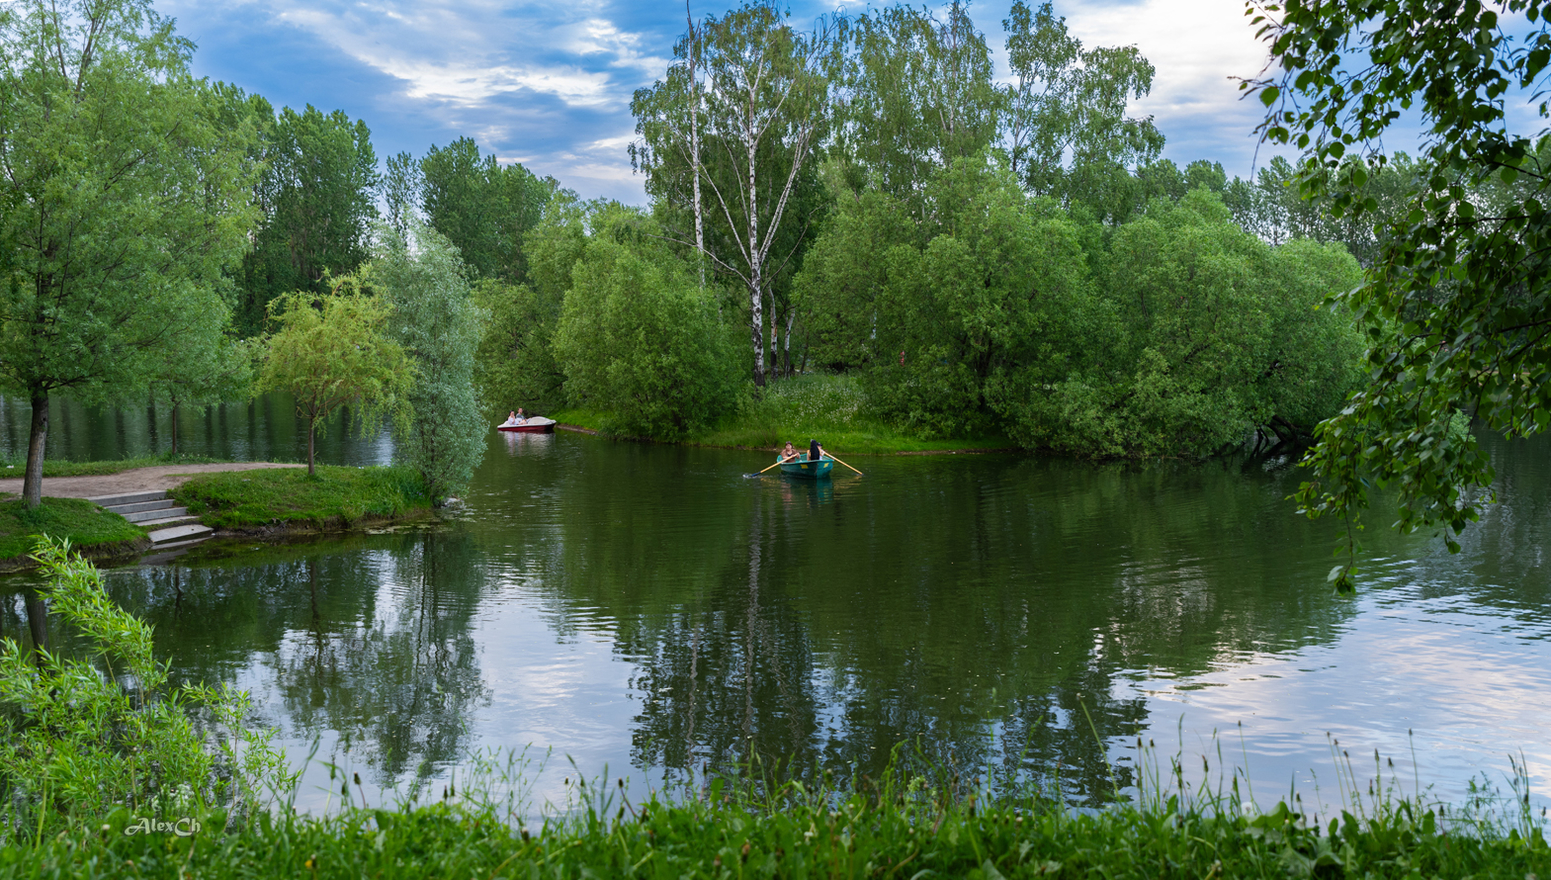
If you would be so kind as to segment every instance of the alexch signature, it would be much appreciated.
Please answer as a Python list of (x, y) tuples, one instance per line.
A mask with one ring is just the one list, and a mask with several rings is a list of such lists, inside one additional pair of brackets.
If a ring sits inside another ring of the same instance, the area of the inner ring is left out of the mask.
[(125, 827), (124, 833), (127, 837), (142, 833), (149, 834), (153, 833), (174, 834), (180, 837), (188, 837), (201, 831), (200, 823), (195, 819), (187, 817), (181, 818), (174, 821), (162, 821), (154, 820), (148, 817), (139, 817)]

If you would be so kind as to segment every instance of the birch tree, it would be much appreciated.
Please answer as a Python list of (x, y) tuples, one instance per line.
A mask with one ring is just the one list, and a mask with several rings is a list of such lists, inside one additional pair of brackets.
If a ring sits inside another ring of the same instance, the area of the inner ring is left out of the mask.
[(840, 19), (824, 19), (812, 33), (800, 33), (789, 24), (787, 14), (770, 2), (752, 2), (719, 18), (707, 17), (680, 42), (664, 79), (636, 93), (632, 106), (640, 139), (631, 149), (636, 168), (647, 175), (647, 192), (714, 228), (690, 233), (667, 230), (667, 235), (702, 256), (716, 270), (739, 284), (747, 295), (754, 384), (762, 387), (766, 382), (765, 304), (772, 282), (786, 268), (804, 238), (791, 230), (810, 223), (812, 210), (794, 211), (794, 196), (814, 160), (828, 126), (829, 70), (838, 50)]

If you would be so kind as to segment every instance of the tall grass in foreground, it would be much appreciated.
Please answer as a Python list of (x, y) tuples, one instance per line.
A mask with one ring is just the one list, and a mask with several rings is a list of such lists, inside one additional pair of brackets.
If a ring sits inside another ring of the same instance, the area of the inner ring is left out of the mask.
[(424, 788), (391, 805), (366, 806), (358, 779), (336, 774), (339, 804), (320, 816), (286, 810), (261, 815), (240, 833), (220, 834), (225, 816), (212, 812), (192, 835), (124, 833), (133, 817), (121, 813), (39, 843), (0, 848), (0, 877), (189, 877), (645, 877), (649, 878), (834, 877), (1504, 877), (1551, 876), (1551, 852), (1534, 817), (1502, 800), (1454, 810), (1388, 794), (1382, 784), (1322, 824), (1285, 801), (1261, 812), (1230, 796), (1234, 785), (1150, 792), (1149, 798), (1094, 811), (1072, 811), (1048, 790), (991, 796), (984, 780), (951, 780), (900, 751), (883, 775), (810, 785), (763, 780), (757, 767), (736, 777), (710, 777), (678, 790), (632, 797), (623, 780), (565, 778), (565, 802), (528, 819), (527, 762), (488, 755), (475, 761), (471, 775), (449, 784), (429, 803), (418, 803)]

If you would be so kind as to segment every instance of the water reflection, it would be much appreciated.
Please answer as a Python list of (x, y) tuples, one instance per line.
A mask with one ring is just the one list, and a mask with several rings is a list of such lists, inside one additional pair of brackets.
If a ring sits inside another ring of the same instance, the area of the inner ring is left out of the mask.
[[(473, 747), (550, 745), (590, 773), (629, 764), (655, 782), (759, 760), (802, 775), (823, 768), (877, 772), (891, 747), (906, 741), (971, 778), (991, 767), (1061, 787), (1075, 800), (1091, 803), (1136, 780), (1136, 738), (1218, 762), (1213, 731), (1233, 731), (1225, 749), (1271, 797), (1329, 763), (1328, 730), (1357, 751), (1409, 755), (1405, 729), (1416, 727), (1420, 775), (1448, 797), (1504, 752), (1522, 747), (1540, 786), (1550, 762), (1539, 695), (1551, 686), (1551, 587), (1543, 562), (1551, 481), (1542, 446), (1490, 444), (1505, 496), (1451, 558), (1430, 537), (1368, 533), (1374, 559), (1357, 600), (1335, 599), (1324, 583), (1335, 527), (1297, 519), (1286, 499), (1299, 475), (1273, 463), (1092, 465), (1015, 456), (884, 458), (866, 464), (867, 475), (819, 482), (747, 477), (763, 454), (619, 443), (572, 435), (499, 434), (456, 519), (402, 532), (274, 547), (231, 545), (190, 555), (171, 568), (115, 570), (109, 578), (116, 597), (155, 622), (159, 648), (186, 678), (251, 686), (295, 754), (320, 737), (325, 758), (364, 767), (382, 785), (442, 775)], [(0, 608), (7, 633), (24, 623), (15, 601)]]
[[(307, 445), (306, 422), (296, 416), (290, 395), (271, 393), (247, 402), (178, 409), (177, 444), (180, 452), (244, 461), (305, 461)], [(166, 453), (172, 450), (173, 412), (165, 407), (87, 406), (55, 395), (50, 401), (50, 425), (45, 454), (50, 459), (78, 461), (118, 460), (128, 457)], [(362, 438), (352, 430), (352, 415), (347, 407), (320, 424), (316, 452), (318, 463), (355, 466), (385, 463), (392, 459), (391, 439), (385, 432)], [(28, 401), (0, 397), (0, 457), (18, 461), (27, 454), (31, 412)]]

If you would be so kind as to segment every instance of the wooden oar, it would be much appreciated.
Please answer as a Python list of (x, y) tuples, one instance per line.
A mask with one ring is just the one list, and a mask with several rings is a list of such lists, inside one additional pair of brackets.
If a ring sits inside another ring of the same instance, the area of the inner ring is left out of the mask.
[(863, 475), (862, 472), (850, 465), (840, 460), (826, 451), (825, 454), (831, 459), (841, 464), (855, 472), (860, 476)]
[(777, 462), (762, 470), (756, 473), (750, 476), (758, 476), (782, 464), (782, 461), (778, 460)]

